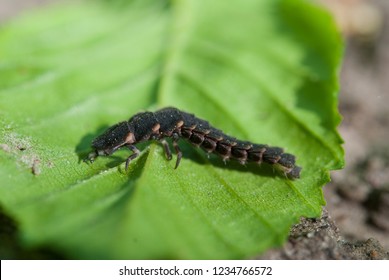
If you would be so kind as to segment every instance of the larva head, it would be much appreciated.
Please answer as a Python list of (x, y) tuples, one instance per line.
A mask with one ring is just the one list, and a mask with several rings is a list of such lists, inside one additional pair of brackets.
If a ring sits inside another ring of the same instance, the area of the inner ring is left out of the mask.
[(103, 155), (110, 155), (118, 149), (127, 144), (133, 144), (135, 141), (134, 135), (131, 128), (128, 124), (128, 122), (121, 122), (107, 129), (104, 133), (97, 137), (92, 141), (92, 148), (95, 150), (89, 154), (87, 160), (93, 162), (96, 157)]

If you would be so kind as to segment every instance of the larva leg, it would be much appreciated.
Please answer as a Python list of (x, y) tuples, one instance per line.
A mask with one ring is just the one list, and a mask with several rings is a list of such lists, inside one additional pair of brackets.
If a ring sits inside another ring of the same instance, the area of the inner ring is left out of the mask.
[(164, 149), (165, 153), (167, 159), (170, 160), (172, 159), (172, 155), (168, 142), (164, 139), (163, 138), (160, 142), (162, 145)]
[(127, 145), (127, 147), (134, 153), (128, 157), (125, 163), (125, 169), (127, 172), (129, 164), (133, 159), (134, 159), (139, 156), (140, 152), (135, 146), (131, 145)]
[(177, 133), (173, 133), (172, 137), (173, 139), (172, 143), (177, 155), (177, 158), (175, 168), (176, 169), (178, 168), (180, 161), (182, 157), (182, 152), (179, 147), (178, 145), (179, 135)]

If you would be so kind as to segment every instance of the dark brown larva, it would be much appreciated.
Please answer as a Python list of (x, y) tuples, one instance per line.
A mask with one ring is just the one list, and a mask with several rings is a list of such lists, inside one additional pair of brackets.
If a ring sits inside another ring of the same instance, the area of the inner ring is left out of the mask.
[(226, 135), (222, 131), (212, 127), (207, 121), (200, 119), (191, 114), (184, 112), (172, 107), (168, 107), (155, 112), (145, 112), (136, 114), (128, 121), (121, 122), (107, 129), (104, 133), (93, 140), (92, 145), (94, 151), (89, 154), (85, 161), (93, 162), (98, 156), (106, 156), (110, 155), (120, 148), (125, 147), (129, 148), (133, 153), (127, 158), (125, 168), (127, 169), (130, 162), (141, 153), (134, 145), (141, 142), (152, 140), (157, 140), (161, 142), (165, 151), (166, 156), (169, 160), (173, 157), (165, 138), (172, 138), (173, 146), (177, 154), (176, 168), (178, 167), (182, 156), (182, 153), (178, 145), (178, 139), (183, 138), (195, 146), (200, 147), (208, 153), (216, 153), (224, 160), (234, 159), (243, 164), (250, 162), (254, 162), (259, 164), (263, 162), (276, 166), (284, 172), (291, 179), (299, 178), (300, 174), (301, 168), (295, 165), (295, 157), (289, 153), (284, 153), (282, 148), (242, 141), (230, 136)]

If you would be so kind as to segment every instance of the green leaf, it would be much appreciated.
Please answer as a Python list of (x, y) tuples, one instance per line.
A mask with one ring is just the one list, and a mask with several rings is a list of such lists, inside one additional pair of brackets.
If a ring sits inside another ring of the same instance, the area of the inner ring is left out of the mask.
[[(247, 258), (284, 242), (290, 227), (301, 216), (318, 217), (325, 202), (321, 188), (329, 179), (329, 171), (343, 167), (342, 141), (336, 130), (340, 117), (337, 111), (338, 70), (342, 45), (332, 19), (326, 12), (303, 1), (294, 0), (230, 1), (177, 0), (168, 3), (161, 1), (132, 1), (126, 5), (114, 5), (98, 1), (56, 6), (27, 14), (3, 27), (0, 33), (0, 116), (1, 122), (0, 145), (0, 206), (19, 223), (21, 241), (26, 247), (51, 246), (71, 258), (106, 259), (156, 259), (160, 258), (201, 259)], [(89, 152), (91, 140), (109, 126), (125, 119), (142, 110), (154, 110), (167, 106), (174, 106), (209, 121), (212, 125), (237, 138), (284, 148), (297, 156), (298, 165), (303, 167), (300, 180), (289, 180), (265, 164), (242, 166), (233, 162), (226, 164), (216, 157), (207, 158), (202, 151), (180, 142), (184, 155), (178, 170), (174, 169), (175, 159), (167, 161), (158, 142), (141, 145), (142, 155), (132, 162), (127, 173), (124, 169), (124, 161), (130, 152), (122, 150), (89, 166), (80, 160)]]

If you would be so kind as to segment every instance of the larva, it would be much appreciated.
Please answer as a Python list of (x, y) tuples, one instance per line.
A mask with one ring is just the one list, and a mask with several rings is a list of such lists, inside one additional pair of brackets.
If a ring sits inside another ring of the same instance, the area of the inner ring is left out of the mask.
[(182, 157), (182, 153), (178, 145), (178, 141), (181, 137), (186, 140), (196, 147), (200, 147), (208, 153), (216, 153), (225, 161), (231, 159), (239, 161), (242, 164), (253, 162), (259, 164), (263, 162), (277, 167), (287, 175), (291, 179), (299, 178), (301, 167), (295, 165), (295, 156), (284, 152), (282, 148), (276, 147), (272, 147), (262, 144), (255, 144), (248, 141), (242, 141), (225, 134), (220, 130), (213, 127), (206, 121), (196, 117), (192, 114), (184, 112), (172, 107), (168, 107), (155, 112), (143, 112), (135, 115), (127, 121), (124, 121), (114, 125), (92, 141), (92, 146), (93, 150), (84, 161), (92, 162), (99, 156), (109, 156), (122, 147), (128, 147), (133, 153), (126, 159), (125, 168), (128, 169), (129, 163), (141, 153), (135, 146), (135, 145), (141, 142), (152, 140), (160, 141), (164, 149), (167, 159), (171, 161), (172, 155), (166, 138), (171, 138), (173, 146), (177, 154), (177, 158), (175, 168), (179, 166), (180, 161)]

